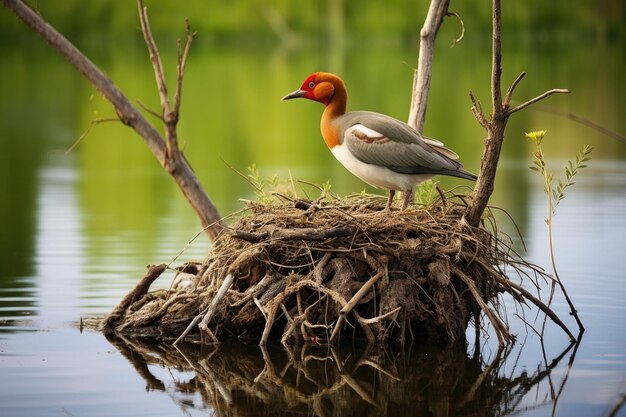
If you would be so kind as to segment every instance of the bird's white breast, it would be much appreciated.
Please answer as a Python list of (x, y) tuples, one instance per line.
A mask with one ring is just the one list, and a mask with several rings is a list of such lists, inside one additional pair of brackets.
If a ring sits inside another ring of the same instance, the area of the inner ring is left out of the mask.
[(332, 148), (331, 151), (336, 158), (340, 162), (353, 174), (365, 182), (375, 187), (384, 188), (392, 190), (404, 191), (414, 189), (415, 185), (433, 176), (431, 175), (419, 175), (403, 174), (395, 172), (386, 167), (382, 166), (364, 163), (353, 155), (345, 144), (341, 144)]

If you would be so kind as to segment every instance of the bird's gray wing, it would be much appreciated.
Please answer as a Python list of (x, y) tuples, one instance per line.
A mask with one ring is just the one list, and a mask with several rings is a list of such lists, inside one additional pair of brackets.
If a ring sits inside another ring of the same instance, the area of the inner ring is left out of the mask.
[(342, 124), (344, 142), (353, 155), (360, 160), (366, 163), (385, 166), (396, 172), (410, 174), (439, 174), (454, 175), (462, 165), (432, 147), (443, 146), (438, 140), (428, 144), (418, 132), (398, 120), (377, 113), (365, 112), (352, 112), (346, 114), (344, 120), (339, 120)]

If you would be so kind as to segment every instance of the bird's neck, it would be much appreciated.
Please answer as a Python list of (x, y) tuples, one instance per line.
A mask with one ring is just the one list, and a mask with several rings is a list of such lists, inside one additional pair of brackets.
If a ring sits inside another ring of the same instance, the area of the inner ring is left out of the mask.
[(326, 106), (321, 119), (321, 127), (322, 135), (328, 147), (331, 149), (340, 144), (342, 139), (341, 137), (340, 126), (335, 122), (338, 118), (346, 113), (347, 97), (347, 92), (345, 87), (341, 81), (340, 83), (336, 84), (334, 93), (330, 100), (325, 104)]

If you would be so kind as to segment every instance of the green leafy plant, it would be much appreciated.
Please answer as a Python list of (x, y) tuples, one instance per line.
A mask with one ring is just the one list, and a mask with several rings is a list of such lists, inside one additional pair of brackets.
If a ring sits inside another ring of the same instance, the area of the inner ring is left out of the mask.
[(434, 202), (440, 195), (437, 189), (437, 182), (431, 179), (429, 179), (421, 183), (420, 183), (416, 189), (415, 198), (415, 203), (422, 205), (427, 206)]
[(255, 188), (255, 193), (258, 200), (259, 201), (265, 204), (271, 203), (274, 199), (273, 193), (275, 192), (278, 185), (278, 175), (274, 174), (267, 177), (262, 177), (256, 164), (253, 164), (247, 168), (246, 180)]
[(556, 266), (554, 251), (552, 227), (557, 205), (566, 197), (565, 191), (574, 184), (574, 178), (579, 171), (587, 167), (585, 163), (591, 159), (592, 147), (585, 145), (577, 154), (574, 161), (569, 160), (565, 168), (565, 174), (564, 178), (559, 178), (555, 181), (553, 173), (547, 169), (544, 153), (541, 144), (547, 132), (545, 130), (535, 131), (525, 134), (535, 145), (533, 164), (530, 169), (537, 172), (542, 176), (544, 183), (544, 190), (548, 198), (548, 215), (545, 220), (548, 227), (549, 249), (552, 267), (554, 272), (554, 280), (552, 284), (548, 306), (552, 303), (555, 287), (555, 285), (559, 285), (570, 308), (571, 313), (576, 320), (581, 333), (584, 332), (584, 327), (570, 298), (559, 276)]

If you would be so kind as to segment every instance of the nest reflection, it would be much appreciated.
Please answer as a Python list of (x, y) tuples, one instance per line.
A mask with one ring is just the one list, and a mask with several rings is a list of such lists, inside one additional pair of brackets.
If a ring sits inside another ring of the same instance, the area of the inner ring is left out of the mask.
[[(402, 353), (394, 353), (372, 345), (362, 349), (343, 346), (338, 350), (317, 346), (290, 348), (279, 345), (260, 347), (235, 343), (211, 347), (191, 344), (175, 347), (147, 339), (132, 339), (108, 335), (109, 341), (131, 362), (150, 390), (166, 392), (183, 410), (211, 410), (217, 416), (405, 416), (425, 415), (432, 416), (501, 416), (517, 413), (524, 396), (544, 382), (546, 392), (560, 392), (549, 377), (550, 373), (573, 346), (571, 345), (548, 365), (539, 367), (531, 374), (521, 370), (517, 375), (504, 375), (503, 370), (509, 351), (503, 351), (489, 364), (485, 364), (479, 355), (468, 356), (465, 350), (452, 347), (421, 347)], [(548, 398), (534, 407), (555, 403), (558, 399), (548, 394)], [(159, 368), (168, 369), (167, 373), (159, 372)]]

